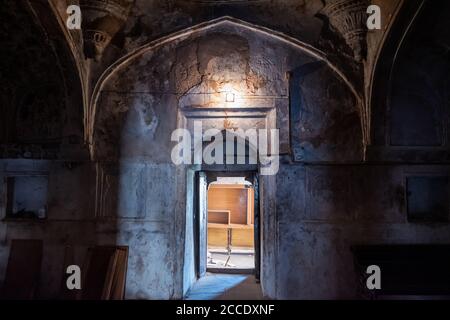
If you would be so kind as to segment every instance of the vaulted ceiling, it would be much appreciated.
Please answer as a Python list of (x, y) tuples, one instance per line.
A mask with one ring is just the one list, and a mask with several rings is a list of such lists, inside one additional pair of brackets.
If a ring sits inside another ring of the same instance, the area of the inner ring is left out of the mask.
[[(0, 134), (2, 141), (11, 143), (19, 141), (32, 142), (36, 140), (55, 141), (64, 137), (83, 136), (80, 132), (80, 127), (84, 128), (84, 139), (88, 140), (96, 99), (96, 91), (111, 71), (141, 50), (157, 43), (177, 41), (179, 35), (211, 25), (211, 21), (226, 19), (251, 26), (287, 42), (296, 43), (322, 55), (323, 60), (330, 64), (354, 90), (360, 101), (361, 118), (365, 144), (370, 144), (371, 134), (370, 88), (373, 82), (377, 60), (384, 42), (397, 15), (401, 11), (403, 1), (371, 1), (382, 6), (383, 30), (366, 32), (360, 13), (370, 2), (363, 0), (304, 0), (294, 1), (272, 0), (236, 1), (178, 0), (164, 1), (150, 0), (111, 0), (107, 1), (85, 0), (33, 0), (5, 1), (1, 9), (3, 38), (6, 45), (2, 45), (2, 82), (11, 84), (1, 88), (6, 122), (14, 122), (26, 113), (30, 119), (23, 118), (23, 124), (46, 113), (35, 115), (27, 105), (42, 104), (42, 97), (49, 97), (47, 103), (48, 115), (55, 120), (62, 116), (69, 125), (63, 125), (64, 129), (47, 124), (19, 133), (10, 125), (3, 125)], [(65, 24), (67, 17), (67, 5), (80, 5), (83, 18), (82, 30), (68, 30)], [(68, 114), (63, 108), (72, 110)], [(14, 107), (7, 107), (11, 103)]]

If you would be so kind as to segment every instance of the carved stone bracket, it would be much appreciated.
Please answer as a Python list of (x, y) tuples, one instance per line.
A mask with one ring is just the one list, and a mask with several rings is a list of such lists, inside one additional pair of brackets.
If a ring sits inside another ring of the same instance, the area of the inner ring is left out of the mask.
[(114, 36), (123, 26), (127, 20), (133, 4), (133, 0), (80, 0), (80, 5), (83, 17), (82, 26), (84, 45), (84, 51), (86, 58), (90, 58), (99, 61), (105, 48), (106, 48)]
[(366, 57), (367, 45), (366, 41), (367, 29), (366, 23), (367, 19), (367, 8), (369, 4), (368, 0), (328, 0), (321, 12), (323, 15), (327, 16), (332, 27), (334, 27), (344, 38), (347, 44), (353, 51), (355, 60), (361, 62)]

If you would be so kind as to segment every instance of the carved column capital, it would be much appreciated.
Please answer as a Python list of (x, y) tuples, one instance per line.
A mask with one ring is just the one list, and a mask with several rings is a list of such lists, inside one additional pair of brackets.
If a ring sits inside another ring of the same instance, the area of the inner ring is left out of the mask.
[(334, 27), (344, 38), (348, 46), (353, 50), (354, 57), (359, 63), (366, 57), (367, 45), (366, 41), (367, 29), (366, 22), (367, 24), (367, 9), (369, 5), (369, 0), (328, 0), (321, 12), (323, 15), (327, 16), (332, 27)]
[(92, 58), (98, 61), (101, 57), (104, 50), (108, 45), (114, 36), (123, 26), (127, 20), (133, 4), (133, 0), (80, 0), (80, 5), (83, 17), (82, 26), (84, 46), (84, 50), (86, 58)]

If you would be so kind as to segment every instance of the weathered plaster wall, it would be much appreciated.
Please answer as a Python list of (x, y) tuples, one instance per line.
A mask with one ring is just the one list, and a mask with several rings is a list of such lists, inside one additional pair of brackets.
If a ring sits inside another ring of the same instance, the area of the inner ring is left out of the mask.
[(175, 236), (183, 232), (177, 220), (185, 202), (180, 200), (181, 196), (178, 190), (178, 185), (184, 185), (184, 180), (174, 165), (168, 163), (162, 164), (155, 164), (137, 159), (135, 160), (123, 160), (118, 163), (100, 164), (103, 178), (98, 185), (97, 203), (99, 204), (95, 211), (97, 218), (97, 243), (108, 245), (115, 244), (129, 246), (129, 255), (126, 297), (132, 299), (165, 299), (181, 297), (181, 285), (180, 262), (176, 256), (177, 251), (183, 252), (179, 246), (184, 244), (176, 242)]
[[(172, 164), (170, 133), (179, 126), (191, 129), (195, 115), (204, 120), (204, 129), (279, 127), (283, 159), (279, 174), (260, 178), (262, 218), (262, 286), (265, 294), (272, 298), (356, 298), (357, 283), (350, 246), (358, 244), (429, 243), (450, 243), (449, 223), (423, 224), (411, 223), (406, 220), (405, 179), (410, 174), (449, 175), (448, 165), (406, 165), (405, 161), (418, 160), (448, 161), (446, 143), (430, 157), (428, 149), (408, 150), (407, 156), (397, 155), (393, 164), (382, 152), (369, 163), (363, 163), (362, 110), (358, 100), (344, 81), (323, 62), (269, 35), (229, 22), (198, 31), (143, 53), (125, 64), (109, 78), (100, 94), (96, 109), (93, 139), (94, 161), (81, 163), (11, 159), (0, 160), (0, 178), (14, 172), (43, 172), (49, 174), (49, 197), (48, 218), (44, 221), (0, 221), (0, 280), (4, 277), (10, 242), (14, 238), (44, 238), (44, 259), (40, 297), (58, 297), (66, 244), (74, 248), (73, 262), (82, 265), (86, 247), (96, 244), (113, 244), (130, 246), (126, 299), (180, 299), (193, 282), (192, 237), (189, 226), (192, 214), (192, 172)], [(110, 64), (131, 51), (166, 34), (215, 18), (227, 15), (279, 31), (317, 47), (348, 76), (362, 97), (364, 92), (362, 66), (354, 61), (351, 50), (342, 38), (317, 14), (324, 6), (323, 1), (256, 1), (227, 5), (214, 5), (192, 1), (151, 1), (137, 0), (125, 27), (117, 33), (99, 61), (79, 61), (89, 70), (93, 87), (97, 78)], [(61, 129), (64, 135), (81, 135), (75, 124), (80, 124), (81, 89), (77, 88), (70, 96), (62, 91), (47, 99), (44, 91), (34, 100), (36, 106), (45, 105), (51, 114), (61, 98), (67, 103), (59, 110), (67, 120)], [(54, 53), (45, 48), (38, 51), (49, 56), (44, 62), (35, 61), (33, 83), (40, 83), (46, 70), (52, 79), (62, 80), (63, 74), (74, 74), (73, 66), (61, 73), (50, 63)], [(78, 144), (63, 143), (51, 156), (37, 152), (29, 158), (84, 158)], [(366, 84), (383, 34), (369, 33), (368, 58), (365, 71)], [(223, 91), (231, 88), (239, 93), (239, 111), (224, 113)], [(383, 20), (388, 20), (397, 2), (376, 1), (382, 5)], [(2, 105), (17, 108), (20, 104), (11, 100), (7, 87), (2, 87)], [(19, 50), (29, 35), (29, 28), (24, 28), (23, 43), (8, 38), (9, 50)], [(56, 121), (42, 122), (43, 140), (53, 137), (52, 130), (44, 130)], [(27, 62), (11, 83), (18, 86), (26, 72)], [(21, 145), (18, 152), (6, 153), (11, 158), (24, 157)], [(2, 124), (0, 137), (5, 137), (8, 126)], [(5, 204), (1, 196), (0, 211), (4, 213)], [(380, 141), (386, 141), (385, 131), (381, 130)], [(437, 42), (445, 44), (445, 37), (439, 36)], [(21, 125), (41, 120), (37, 117)], [(0, 194), (5, 192), (1, 183)]]
[[(226, 22), (209, 30), (178, 40), (145, 53), (134, 62), (126, 65), (110, 78), (102, 93), (96, 111), (94, 142), (95, 158), (105, 160), (138, 156), (151, 157), (156, 161), (167, 161), (170, 135), (165, 134), (176, 128), (176, 107), (187, 108), (225, 107), (224, 92), (231, 91), (237, 92), (237, 103), (232, 107), (277, 109), (276, 123), (280, 131), (281, 149), (285, 152), (289, 151), (289, 112), (293, 113), (296, 121), (304, 121), (299, 132), (295, 122), (294, 139), (301, 144), (305, 154), (317, 152), (322, 160), (362, 159), (361, 130), (358, 118), (359, 107), (353, 94), (338, 75), (325, 64), (298, 49), (232, 22)], [(225, 124), (204, 122), (206, 126), (238, 128), (231, 116)], [(333, 140), (322, 143), (323, 135), (334, 136)], [(151, 153), (153, 147), (163, 151), (157, 155)], [(119, 152), (119, 145), (110, 142), (121, 141), (122, 148)], [(146, 125), (135, 126), (136, 121), (140, 121)], [(252, 126), (264, 125), (253, 122)], [(293, 109), (289, 110), (290, 99)], [(338, 131), (345, 126), (344, 132)], [(324, 78), (328, 84), (323, 85)], [(167, 116), (165, 121), (159, 120)]]
[(0, 157), (5, 158), (53, 159), (76, 160), (87, 159), (88, 155), (83, 145), (83, 119), (84, 115), (81, 85), (79, 76), (65, 38), (54, 16), (48, 14), (38, 21), (36, 14), (47, 7), (36, 1), (33, 8), (25, 1), (6, 1), (0, 11), (2, 25), (0, 30), (3, 50), (0, 55), (1, 83), (0, 99), (1, 103), (0, 110)]
[[(404, 35), (397, 30), (386, 43), (380, 57), (380, 62), (377, 67), (373, 88), (379, 93), (372, 96), (372, 146), (369, 150), (369, 159), (378, 160), (422, 162), (426, 161), (439, 162), (449, 160), (448, 148), (449, 110), (448, 106), (449, 70), (450, 66), (447, 59), (448, 33), (448, 18), (450, 7), (447, 3), (436, 3), (427, 1), (421, 6), (412, 6), (408, 15), (417, 14), (413, 22), (409, 25), (403, 15), (399, 16), (398, 26), (400, 30), (410, 26), (408, 34)], [(395, 53), (395, 59), (392, 59), (392, 53)], [(399, 42), (400, 37), (405, 40)]]
[(351, 246), (365, 244), (429, 244), (450, 243), (450, 227), (448, 223), (423, 224), (407, 222), (406, 202), (406, 177), (410, 175), (449, 175), (450, 166), (407, 166), (363, 165), (359, 166), (295, 165), (284, 164), (277, 177), (277, 202), (278, 232), (279, 236), (277, 265), (278, 275), (277, 297), (287, 299), (351, 299), (357, 297), (359, 279), (355, 271)]
[[(290, 119), (292, 138), (287, 146), (293, 149), (296, 160), (304, 164), (293, 164), (287, 157), (276, 177), (263, 177), (261, 183), (261, 204), (263, 212), (263, 236), (262, 285), (266, 295), (275, 298), (356, 298), (357, 282), (350, 247), (357, 244), (404, 243), (449, 243), (448, 224), (416, 224), (407, 222), (405, 204), (405, 177), (410, 174), (448, 174), (447, 166), (361, 165), (362, 151), (359, 109), (354, 96), (335, 74), (317, 60), (297, 52), (265, 36), (256, 35), (235, 26), (226, 26), (198, 34), (146, 53), (117, 73), (109, 82), (103, 93), (96, 126), (96, 147), (98, 159), (118, 159), (123, 162), (138, 159), (153, 163), (152, 172), (160, 172), (163, 166), (170, 166), (168, 133), (181, 123), (179, 110), (188, 107), (202, 109), (221, 106), (221, 90), (226, 84), (254, 99), (241, 107), (260, 106), (277, 109), (276, 120)], [(174, 230), (185, 230), (186, 200), (184, 178), (186, 173), (175, 175), (179, 190), (178, 197), (168, 197), (165, 207), (173, 208), (165, 219), (179, 222), (172, 230), (160, 225), (157, 239), (165, 251), (163, 256), (159, 248), (139, 247), (134, 258), (152, 270), (150, 278), (140, 278), (139, 286), (132, 284), (127, 297), (180, 297), (191, 282), (190, 278), (180, 279), (184, 252), (173, 245), (181, 243), (184, 249), (190, 244)], [(119, 177), (124, 180), (133, 175), (143, 177), (137, 165)], [(204, 124), (221, 129), (226, 128), (229, 122), (205, 120)], [(248, 121), (237, 118), (231, 127), (248, 126)], [(131, 274), (147, 270), (131, 262)], [(149, 207), (159, 208), (160, 199)], [(116, 222), (117, 234), (124, 228)], [(130, 207), (130, 212), (140, 212), (139, 208)], [(290, 102), (290, 112), (286, 112), (286, 102)], [(120, 140), (120, 144), (116, 147), (110, 142)], [(133, 241), (132, 233), (124, 242)], [(155, 222), (149, 222), (147, 226), (156, 226)], [(159, 150), (157, 154), (149, 150)]]
[[(4, 279), (11, 239), (43, 239), (44, 246), (41, 282), (38, 297), (47, 298), (59, 297), (65, 257), (82, 266), (86, 248), (96, 243), (95, 221), (93, 215), (95, 203), (95, 166), (88, 161), (88, 152), (83, 143), (83, 107), (79, 77), (66, 41), (53, 15), (47, 11), (39, 20), (37, 16), (46, 9), (45, 2), (35, 1), (32, 8), (27, 1), (5, 1), (0, 10), (2, 50), (0, 60), (1, 77), (0, 156), (0, 258), (0, 279)], [(6, 209), (6, 176), (35, 174), (48, 176), (47, 207), (47, 218), (43, 220), (29, 219), (5, 219)]]
[(338, 162), (359, 161), (363, 160), (362, 132), (360, 120), (360, 110), (355, 97), (344, 83), (334, 76), (331, 71), (320, 62), (315, 62), (302, 65), (292, 71), (290, 85), (291, 139), (294, 160), (309, 162), (313, 161)]
[(314, 16), (323, 6), (320, 0), (294, 2), (282, 0), (272, 1), (267, 0), (246, 2), (247, 1), (235, 2), (231, 4), (221, 3), (179, 0), (174, 1), (140, 0), (135, 2), (129, 17), (124, 27), (113, 39), (111, 44), (105, 51), (104, 60), (99, 65), (96, 71), (100, 72), (109, 64), (116, 59), (150, 41), (157, 39), (162, 36), (212, 19), (228, 15), (240, 19), (285, 32), (308, 43), (314, 43), (318, 40), (323, 23), (320, 19)]
[[(96, 223), (92, 215), (93, 209), (95, 189), (95, 169), (90, 163), (78, 164), (74, 166), (70, 163), (41, 160), (13, 159), (1, 159), (0, 164), (0, 213), (1, 218), (0, 229), (0, 278), (2, 282), (5, 274), (11, 239), (42, 239), (44, 247), (40, 286), (39, 297), (59, 297), (64, 268), (64, 262), (66, 251), (66, 246), (70, 246), (73, 250), (73, 257), (67, 256), (76, 264), (83, 265), (86, 248), (96, 243)], [(48, 176), (48, 194), (47, 217), (43, 220), (34, 220), (5, 218), (6, 211), (5, 194), (6, 190), (5, 177), (18, 174), (25, 175), (39, 174)]]
[[(176, 0), (172, 1), (146, 0), (139, 0), (134, 2), (124, 24), (116, 31), (116, 26), (105, 26), (105, 30), (99, 30), (109, 34), (112, 38), (99, 59), (83, 59), (83, 50), (80, 39), (83, 35), (83, 31), (73, 30), (69, 31), (66, 36), (81, 72), (86, 96), (90, 96), (103, 72), (120, 58), (148, 43), (175, 32), (218, 18), (227, 16), (276, 31), (299, 40), (326, 53), (329, 59), (337, 64), (343, 64), (338, 68), (352, 80), (358, 88), (362, 89), (362, 69), (360, 64), (354, 61), (352, 51), (338, 31), (330, 27), (327, 18), (321, 11), (327, 2), (320, 0), (301, 0), (297, 1), (283, 0), (233, 1), (229, 3), (213, 1), (196, 1)], [(53, 9), (59, 17), (60, 21), (65, 22), (67, 18), (65, 7), (70, 4), (79, 4), (83, 5), (84, 1), (70, 0), (63, 1), (51, 1)], [(98, 18), (104, 19), (104, 11), (100, 9), (97, 13)], [(85, 11), (87, 21), (92, 19), (92, 12)], [(96, 29), (90, 25), (85, 27), (91, 29)], [(114, 15), (110, 14), (112, 20)]]
[(370, 105), (371, 94), (373, 75), (374, 77), (375, 66), (378, 61), (379, 55), (384, 43), (390, 32), (396, 19), (397, 15), (400, 11), (405, 0), (393, 0), (389, 1), (377, 0), (373, 0), (371, 3), (380, 7), (381, 11), (381, 30), (368, 30), (367, 37), (367, 57), (364, 64), (365, 92), (366, 101)]
[[(202, 120), (203, 129), (260, 128), (283, 127), (280, 138), (285, 152), (290, 151), (289, 122), (289, 102), (294, 112), (302, 114), (294, 125), (306, 134), (296, 136), (292, 143), (308, 155), (307, 159), (352, 161), (361, 159), (361, 130), (356, 101), (350, 90), (328, 66), (298, 49), (271, 37), (242, 27), (234, 23), (226, 23), (147, 52), (127, 64), (109, 79), (97, 108), (98, 115), (94, 143), (97, 160), (117, 162), (119, 170), (113, 180), (119, 184), (111, 194), (117, 194), (118, 209), (110, 208), (104, 213), (113, 217), (121, 217), (121, 221), (112, 222), (105, 240), (131, 244), (127, 298), (180, 298), (192, 281), (192, 257), (175, 246), (179, 243), (184, 250), (192, 245), (186, 219), (186, 192), (190, 192), (185, 180), (186, 172), (182, 169), (176, 172), (169, 156), (174, 145), (170, 140), (171, 132), (178, 127), (192, 128), (193, 119)], [(263, 178), (263, 206), (264, 214), (262, 284), (268, 296), (277, 297), (274, 270), (277, 264), (276, 227), (276, 177)], [(210, 118), (206, 111), (220, 109), (232, 112), (224, 101), (224, 91), (233, 90), (237, 95), (236, 107), (246, 115), (228, 118), (227, 113), (219, 113), (219, 118)], [(297, 83), (288, 75), (297, 71)], [(295, 90), (296, 100), (290, 99), (289, 92)], [(315, 62), (317, 66), (310, 71), (306, 66)], [(155, 230), (135, 236), (143, 229)], [(254, 108), (266, 111), (255, 114)], [(152, 181), (153, 186), (142, 181)], [(179, 194), (174, 188), (178, 184)], [(120, 186), (121, 181), (127, 184)]]

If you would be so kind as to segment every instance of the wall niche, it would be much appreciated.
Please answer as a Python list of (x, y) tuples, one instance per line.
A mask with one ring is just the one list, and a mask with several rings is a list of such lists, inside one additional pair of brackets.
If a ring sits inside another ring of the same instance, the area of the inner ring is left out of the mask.
[(48, 175), (42, 174), (22, 174), (18, 175), (10, 175), (5, 178), (6, 190), (6, 207), (5, 218), (10, 219), (45, 219), (47, 216), (48, 181)]
[(449, 221), (450, 205), (449, 197), (450, 193), (448, 176), (409, 176), (407, 179), (407, 213), (409, 222), (428, 222), (432, 223)]

